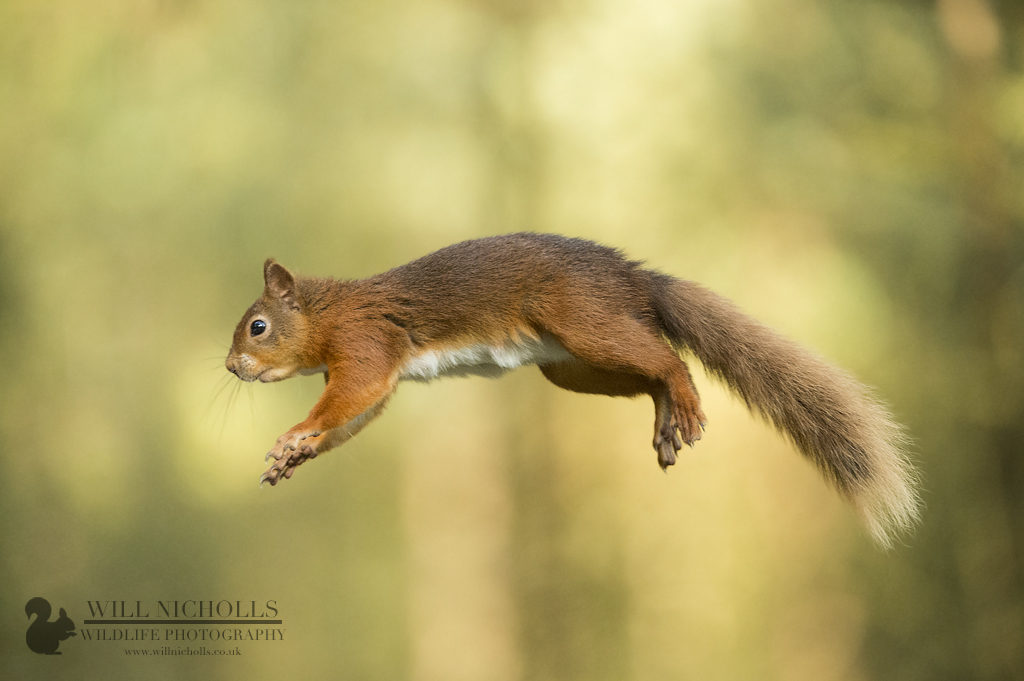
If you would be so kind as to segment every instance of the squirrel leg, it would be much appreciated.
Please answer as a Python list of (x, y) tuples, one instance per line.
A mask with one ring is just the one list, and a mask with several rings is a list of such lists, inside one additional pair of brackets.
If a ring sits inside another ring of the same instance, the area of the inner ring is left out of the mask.
[(632, 397), (643, 394), (650, 394), (655, 386), (652, 380), (640, 374), (615, 371), (603, 369), (575, 358), (554, 363), (539, 365), (540, 370), (547, 379), (558, 387), (577, 393)]
[(599, 368), (577, 359), (542, 365), (540, 369), (547, 379), (561, 388), (580, 393), (630, 397), (646, 393), (652, 397), (655, 407), (655, 433), (653, 445), (658, 455), (659, 465), (664, 469), (676, 462), (676, 452), (682, 448), (684, 441), (682, 434), (686, 432), (685, 444), (691, 444), (697, 440), (704, 425), (704, 418), (687, 370), (685, 377), (679, 375), (677, 381), (685, 380), (684, 388), (689, 387), (690, 391), (682, 390), (678, 403), (673, 397), (672, 391), (665, 382), (636, 373), (618, 372)]
[(274, 459), (274, 463), (261, 476), (260, 483), (269, 482), (273, 486), (282, 479), (291, 479), (296, 467), (326, 451), (347, 441), (381, 413), (396, 383), (396, 379), (388, 379), (371, 384), (369, 388), (354, 394), (330, 382), (308, 418), (279, 437), (273, 449), (268, 452), (265, 460)]
[[(261, 481), (269, 481), (273, 486), (279, 478), (290, 479), (298, 465), (343, 444), (353, 437), (371, 421), (382, 413), (387, 401), (385, 398), (347, 424), (328, 430), (317, 435), (310, 435), (300, 440), (294, 450), (277, 454), (275, 450), (267, 454), (267, 459), (275, 458), (275, 464), (263, 474)], [(276, 467), (277, 474), (272, 473)]]
[[(691, 445), (700, 439), (706, 420), (687, 365), (665, 341), (651, 327), (628, 315), (611, 316), (592, 310), (581, 310), (579, 316), (558, 319), (559, 323), (548, 325), (548, 330), (561, 342), (568, 352), (584, 363), (593, 367), (597, 376), (631, 376), (632, 392), (615, 392), (599, 389), (578, 391), (617, 395), (648, 393), (654, 401), (656, 414), (654, 447), (658, 453), (659, 464), (664, 468), (676, 462), (675, 454), (684, 444)], [(564, 376), (571, 379), (573, 371), (563, 370)], [(607, 381), (597, 380), (592, 387), (597, 387)]]

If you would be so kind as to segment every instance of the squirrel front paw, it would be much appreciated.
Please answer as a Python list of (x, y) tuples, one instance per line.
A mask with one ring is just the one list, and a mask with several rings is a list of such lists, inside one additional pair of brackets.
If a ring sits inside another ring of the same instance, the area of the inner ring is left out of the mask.
[(308, 460), (316, 457), (318, 453), (317, 447), (322, 435), (319, 431), (290, 431), (278, 439), (273, 449), (266, 454), (265, 461), (275, 458), (275, 463), (261, 475), (260, 485), (268, 481), (273, 487), (282, 479), (287, 479), (291, 478), (296, 467)]

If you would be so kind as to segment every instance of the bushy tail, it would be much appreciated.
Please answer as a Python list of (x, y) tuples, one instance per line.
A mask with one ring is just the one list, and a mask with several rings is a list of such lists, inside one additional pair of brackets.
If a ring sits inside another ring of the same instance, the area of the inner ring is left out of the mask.
[(694, 283), (657, 274), (651, 300), (667, 337), (677, 346), (692, 351), (710, 373), (722, 379), (743, 398), (749, 408), (762, 415), (787, 435), (856, 508), (873, 535), (882, 545), (890, 546), (896, 534), (910, 529), (918, 519), (919, 501), (914, 489), (915, 473), (905, 454), (906, 436), (884, 407), (872, 397), (869, 390), (846, 373), (743, 313), (730, 301)]

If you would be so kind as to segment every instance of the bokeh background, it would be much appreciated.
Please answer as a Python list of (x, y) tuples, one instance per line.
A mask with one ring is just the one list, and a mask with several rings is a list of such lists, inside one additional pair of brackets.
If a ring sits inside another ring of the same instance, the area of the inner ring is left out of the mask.
[[(1024, 4), (1010, 0), (319, 0), (3, 0), (0, 4), (0, 522), (0, 676), (7, 679), (407, 679), (421, 681), (1022, 679), (1024, 671)], [(304, 466), (283, 486), (257, 488), (264, 451), (311, 407), (323, 384), (318, 376), (253, 387), (230, 381), (221, 364), (238, 317), (262, 291), (261, 262), (272, 255), (297, 272), (355, 278), (387, 269), (457, 240), (518, 230), (552, 231), (613, 244), (667, 272), (700, 281), (874, 385), (908, 429), (922, 477), (923, 523), (891, 553), (875, 548), (854, 515), (787, 444), (697, 371), (709, 427), (704, 439), (664, 476), (651, 449), (651, 404), (562, 393), (530, 367), (497, 381), (471, 379), (402, 385), (385, 415), (343, 448)], [(275, 599), (288, 632), (285, 642), (245, 644), (239, 658), (126, 659), (121, 645), (67, 641), (61, 658), (35, 656), (24, 646), (25, 602), (42, 595), (81, 622), (87, 600)]]

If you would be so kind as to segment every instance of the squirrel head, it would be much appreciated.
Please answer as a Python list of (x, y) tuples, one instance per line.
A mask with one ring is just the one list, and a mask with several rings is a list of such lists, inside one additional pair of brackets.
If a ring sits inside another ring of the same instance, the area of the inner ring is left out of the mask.
[(264, 264), (264, 293), (246, 312), (235, 329), (232, 346), (225, 362), (226, 369), (244, 381), (274, 382), (314, 369), (303, 350), (308, 347), (309, 319), (305, 312), (295, 277), (283, 266), (270, 257)]

